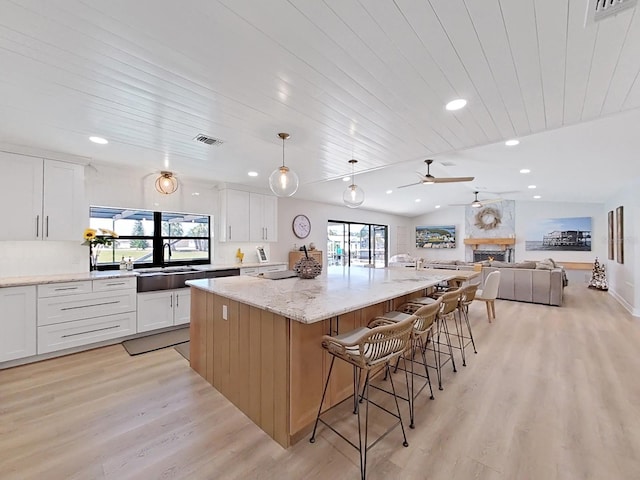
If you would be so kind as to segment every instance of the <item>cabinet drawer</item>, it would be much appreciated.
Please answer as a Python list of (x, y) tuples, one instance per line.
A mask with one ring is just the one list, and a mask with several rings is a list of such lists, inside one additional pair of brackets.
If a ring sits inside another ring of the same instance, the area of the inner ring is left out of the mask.
[(59, 324), (42, 326), (38, 327), (38, 355), (68, 348), (80, 346), (129, 335), (136, 333), (136, 312), (130, 312), (124, 314), (112, 315), (68, 322)]
[(256, 275), (259, 273), (259, 269), (256, 267), (248, 267), (244, 268), (241, 268), (240, 270), (240, 274), (244, 276), (245, 275)]
[(136, 311), (136, 292), (127, 290), (110, 292), (97, 292), (86, 294), (81, 294), (62, 297), (42, 298), (38, 300), (38, 326), (47, 325), (113, 314)]
[(43, 298), (67, 295), (72, 295), (92, 292), (92, 283), (91, 279), (86, 281), (67, 282), (37, 285), (38, 298)]
[(130, 289), (136, 289), (136, 277), (128, 277), (126, 278), (116, 278), (96, 280), (93, 281), (93, 291), (96, 292), (117, 290)]
[(278, 271), (282, 271), (286, 270), (286, 266), (284, 265), (274, 265), (270, 266), (267, 266), (259, 267), (259, 272), (262, 273)]

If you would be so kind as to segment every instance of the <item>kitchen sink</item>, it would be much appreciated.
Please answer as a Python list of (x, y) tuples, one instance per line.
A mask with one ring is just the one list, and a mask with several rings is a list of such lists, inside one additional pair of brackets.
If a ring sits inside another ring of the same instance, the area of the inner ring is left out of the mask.
[(239, 268), (231, 269), (204, 271), (196, 270), (190, 267), (154, 267), (150, 268), (137, 270), (138, 274), (137, 279), (137, 292), (144, 292), (182, 288), (186, 287), (186, 281), (197, 279), (212, 278), (230, 276), (236, 276), (240, 274)]

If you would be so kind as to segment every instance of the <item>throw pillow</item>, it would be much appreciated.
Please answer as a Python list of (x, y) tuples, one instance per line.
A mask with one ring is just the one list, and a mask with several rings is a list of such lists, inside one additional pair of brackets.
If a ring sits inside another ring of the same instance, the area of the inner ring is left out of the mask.
[(552, 264), (550, 262), (546, 261), (542, 260), (544, 261), (537, 262), (535, 267), (536, 269), (545, 270), (551, 270), (554, 268)]
[(526, 262), (515, 263), (513, 268), (532, 269), (536, 269), (537, 265), (537, 262), (530, 261), (526, 261)]

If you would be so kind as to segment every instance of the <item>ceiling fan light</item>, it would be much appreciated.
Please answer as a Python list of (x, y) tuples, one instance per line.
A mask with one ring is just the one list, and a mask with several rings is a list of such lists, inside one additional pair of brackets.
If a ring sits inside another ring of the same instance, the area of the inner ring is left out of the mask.
[(172, 172), (162, 171), (159, 177), (156, 179), (155, 186), (156, 189), (159, 193), (167, 195), (175, 193), (178, 188), (178, 183), (177, 179)]
[(282, 157), (282, 166), (272, 172), (269, 178), (269, 184), (270, 188), (275, 195), (281, 197), (289, 197), (295, 194), (299, 185), (299, 180), (297, 174), (285, 166), (285, 141), (291, 136), (287, 133), (279, 133), (278, 137), (282, 139), (283, 150)]
[(478, 208), (482, 207), (481, 201), (475, 200), (471, 203), (471, 207), (474, 208)]

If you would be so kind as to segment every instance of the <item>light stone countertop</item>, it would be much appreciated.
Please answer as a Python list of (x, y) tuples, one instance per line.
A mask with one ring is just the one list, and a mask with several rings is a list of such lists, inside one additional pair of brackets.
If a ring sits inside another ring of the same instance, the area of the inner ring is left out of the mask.
[(421, 270), (393, 268), (384, 269), (368, 268), (348, 268), (336, 266), (329, 268), (327, 272), (314, 279), (306, 279), (294, 278), (274, 280), (248, 276), (193, 280), (187, 281), (187, 285), (284, 316), (302, 323), (312, 323), (421, 290), (457, 276), (455, 272)]
[(113, 270), (111, 271), (104, 271), (84, 272), (65, 274), (39, 275), (7, 277), (0, 278), (0, 287), (7, 287), (57, 283), (79, 281), (104, 279), (130, 277), (134, 277), (138, 274), (134, 271), (127, 271)]
[[(5, 277), (0, 277), (0, 288), (5, 287), (22, 286), (79, 281), (137, 276), (139, 272), (135, 270), (129, 271), (113, 270), (103, 271), (85, 272), (43, 275), (32, 275)], [(286, 265), (286, 262), (274, 262), (260, 263), (257, 262), (253, 263), (245, 263), (192, 265), (191, 268), (201, 271), (223, 270), (237, 268), (248, 268), (264, 266), (282, 265)]]

